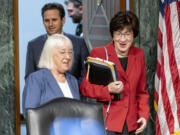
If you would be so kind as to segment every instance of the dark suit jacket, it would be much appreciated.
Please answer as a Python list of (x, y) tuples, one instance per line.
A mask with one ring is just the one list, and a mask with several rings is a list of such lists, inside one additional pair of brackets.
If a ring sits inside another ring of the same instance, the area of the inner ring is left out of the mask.
[[(108, 86), (98, 85), (92, 84), (88, 81), (86, 79), (86, 74), (83, 80), (80, 88), (83, 95), (88, 97), (95, 98), (101, 102), (104, 103), (104, 112), (106, 115), (107, 105), (107, 101), (113, 100), (110, 109), (109, 114), (106, 121), (106, 125), (107, 129), (111, 131), (122, 132), (123, 127), (125, 120), (126, 122), (128, 127), (128, 131), (132, 131), (136, 129), (138, 126), (137, 120), (139, 116), (143, 117), (147, 120), (148, 120), (149, 114), (149, 104), (148, 102), (149, 96), (146, 91), (146, 77), (145, 64), (144, 53), (142, 49), (132, 46), (131, 47), (128, 54), (128, 59), (126, 73), (123, 69), (115, 51), (114, 45), (112, 41), (111, 43), (106, 46), (105, 46), (107, 50), (108, 54), (109, 61), (113, 61), (116, 65), (119, 79), (123, 82), (124, 86), (122, 93), (122, 99), (114, 101), (113, 98), (115, 97), (109, 93)], [(90, 54), (91, 57), (98, 57), (106, 60), (106, 56), (104, 47), (98, 47), (93, 49)]]
[[(57, 82), (52, 74), (47, 68), (39, 70), (38, 71), (31, 74), (30, 74), (26, 80), (26, 81), (23, 93), (23, 111), (24, 117), (27, 108), (34, 108), (38, 107), (43, 104), (55, 98), (62, 97), (64, 97), (63, 93)], [(66, 79), (73, 97), (73, 98), (78, 99), (80, 99), (79, 90), (77, 79), (73, 76), (67, 73), (65, 73)]]
[[(68, 34), (64, 33), (64, 35), (68, 37), (71, 41), (73, 45), (74, 53), (74, 61), (71, 70), (68, 72), (73, 75), (78, 79), (78, 83), (80, 84), (81, 80), (82, 80), (84, 71), (85, 69), (84, 62), (86, 58), (89, 54), (87, 47), (85, 43), (84, 39), (77, 36), (75, 36)], [(38, 65), (41, 53), (44, 46), (44, 44), (47, 39), (47, 34), (46, 34), (38, 37), (33, 40), (31, 40), (28, 44), (26, 59), (25, 80), (29, 74), (33, 72), (38, 70), (37, 64)]]

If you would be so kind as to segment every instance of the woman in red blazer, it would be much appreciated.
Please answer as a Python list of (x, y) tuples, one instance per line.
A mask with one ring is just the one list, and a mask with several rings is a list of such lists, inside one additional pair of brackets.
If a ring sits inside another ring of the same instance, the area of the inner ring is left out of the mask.
[[(110, 24), (110, 31), (112, 38), (113, 36), (113, 41), (104, 47), (95, 48), (91, 51), (90, 56), (93, 57), (98, 57), (106, 60), (106, 53), (108, 57), (108, 60), (113, 62), (116, 64), (118, 75), (120, 81), (113, 82), (107, 85), (107, 86), (91, 84), (86, 78), (86, 72), (80, 88), (83, 95), (92, 98), (96, 98), (100, 102), (104, 103), (104, 113), (106, 120), (106, 129), (108, 135), (132, 135), (141, 133), (146, 127), (149, 115), (149, 96), (146, 90), (146, 77), (145, 64), (144, 53), (142, 49), (133, 46), (134, 38), (138, 35), (139, 31), (139, 22), (135, 14), (129, 11), (124, 12), (120, 11), (111, 19)], [(117, 94), (121, 94), (123, 96), (119, 99), (115, 98)], [(108, 110), (109, 100), (111, 103), (109, 111)]]

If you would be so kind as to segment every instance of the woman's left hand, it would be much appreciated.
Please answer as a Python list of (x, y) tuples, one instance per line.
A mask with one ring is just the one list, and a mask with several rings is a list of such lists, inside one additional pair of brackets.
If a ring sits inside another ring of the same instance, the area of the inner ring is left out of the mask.
[(142, 118), (139, 118), (137, 122), (140, 126), (136, 131), (135, 134), (139, 134), (140, 133), (146, 128), (147, 124), (147, 122), (145, 118), (141, 117)]

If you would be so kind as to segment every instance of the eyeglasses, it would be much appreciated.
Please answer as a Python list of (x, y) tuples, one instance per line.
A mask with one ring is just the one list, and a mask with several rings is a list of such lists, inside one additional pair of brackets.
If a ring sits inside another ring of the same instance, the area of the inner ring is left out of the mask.
[(73, 51), (59, 51), (60, 55), (64, 55), (67, 54), (71, 56), (73, 55)]
[(114, 36), (122, 38), (122, 37), (126, 38), (130, 38), (133, 34), (133, 32), (130, 32), (122, 33), (118, 31), (116, 31), (115, 33), (114, 31)]

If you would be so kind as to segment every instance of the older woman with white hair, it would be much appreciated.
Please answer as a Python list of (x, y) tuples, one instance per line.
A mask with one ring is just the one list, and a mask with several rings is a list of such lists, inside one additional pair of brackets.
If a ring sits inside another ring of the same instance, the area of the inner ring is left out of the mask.
[(80, 98), (79, 91), (78, 83), (76, 78), (67, 72), (70, 68), (72, 64), (73, 56), (73, 47), (71, 42), (66, 36), (58, 34), (54, 34), (49, 37), (45, 43), (45, 45), (41, 54), (39, 63), (38, 67), (41, 69), (29, 75), (26, 81), (23, 93), (23, 113), (25, 117), (26, 108), (35, 108), (55, 98), (60, 97), (65, 97), (78, 99)]

